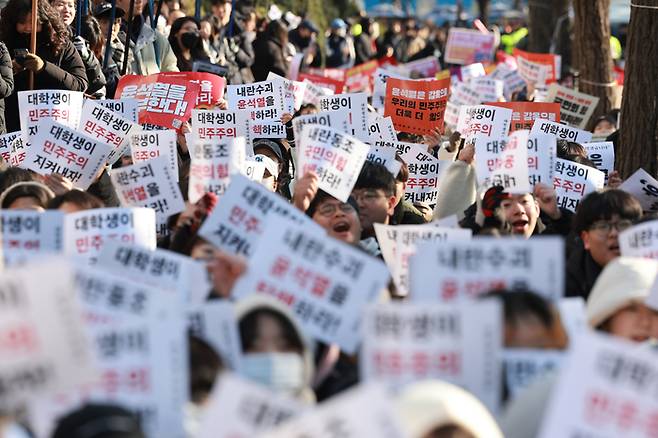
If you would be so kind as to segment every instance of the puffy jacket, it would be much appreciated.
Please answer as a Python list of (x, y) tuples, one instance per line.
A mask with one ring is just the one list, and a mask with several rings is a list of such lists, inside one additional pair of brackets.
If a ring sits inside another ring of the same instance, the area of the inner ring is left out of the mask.
[(100, 92), (101, 96), (106, 95), (103, 89), (107, 83), (106, 78), (102, 70), (102, 65), (89, 48), (87, 48), (86, 53), (78, 52), (84, 65), (88, 83), (86, 94), (93, 95)]
[(255, 61), (251, 69), (255, 80), (260, 81), (266, 80), (267, 76), (270, 71), (284, 77), (288, 76), (289, 64), (285, 56), (284, 48), (281, 42), (274, 38), (267, 38), (263, 37), (255, 39), (254, 43)]
[[(85, 92), (88, 85), (84, 65), (77, 51), (71, 41), (67, 40), (59, 55), (54, 54), (49, 42), (41, 38), (37, 40), (41, 42), (37, 46), (36, 54), (45, 62), (43, 70), (34, 75), (34, 89), (56, 89)], [(14, 91), (5, 101), (6, 126), (9, 133), (20, 129), (20, 123), (18, 107), (17, 92), (29, 90), (29, 72), (25, 70), (14, 75), (15, 85)]]
[(4, 98), (8, 96), (12, 93), (14, 86), (14, 82), (11, 58), (8, 50), (4, 43), (0, 42), (0, 134), (6, 133), (5, 118), (5, 107)]
[[(129, 70), (131, 74), (146, 75), (155, 74), (161, 72), (178, 72), (177, 59), (166, 37), (143, 22), (135, 45), (131, 45), (131, 50), (133, 57)], [(126, 34), (121, 32), (120, 38), (125, 48)], [(158, 54), (156, 59), (156, 49)]]

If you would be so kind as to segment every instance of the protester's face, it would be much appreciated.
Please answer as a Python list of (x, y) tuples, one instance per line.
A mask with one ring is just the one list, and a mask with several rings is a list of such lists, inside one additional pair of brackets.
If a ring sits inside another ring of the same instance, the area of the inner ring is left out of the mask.
[(66, 25), (71, 25), (75, 17), (76, 11), (75, 4), (74, 0), (56, 0), (51, 4), (54, 8), (59, 14), (62, 19)]
[(273, 175), (267, 170), (265, 170), (264, 175), (261, 181), (262, 185), (263, 185), (269, 190), (273, 192), (275, 192), (277, 188), (277, 182)]
[[(16, 32), (23, 34), (28, 34), (32, 33), (31, 15), (31, 11), (24, 16), (16, 24)], [(42, 28), (41, 24), (37, 20), (37, 32), (41, 32)]]
[(279, 169), (280, 172), (281, 170), (282, 164), (280, 160), (274, 151), (268, 147), (261, 146), (254, 149), (254, 154), (258, 155), (258, 154), (267, 156), (269, 158), (273, 160), (277, 165)]
[[(186, 16), (186, 14), (181, 10), (175, 10), (171, 12), (170, 13), (168, 17), (168, 23), (170, 26), (178, 19)], [(185, 32), (182, 29), (186, 27), (185, 26), (189, 24), (193, 24), (196, 29), (196, 24), (190, 21), (190, 22), (185, 23), (185, 25), (181, 28), (181, 32)]]
[(265, 353), (288, 352), (295, 352), (294, 346), (290, 344), (285, 335), (284, 329), (277, 319), (268, 314), (260, 314), (257, 319), (257, 334), (250, 347), (245, 353)]
[(62, 203), (58, 209), (58, 210), (63, 212), (66, 213), (73, 213), (85, 210), (76, 204), (71, 202), (65, 202), (63, 203)]
[(305, 27), (300, 27), (299, 30), (299, 34), (301, 38), (306, 39), (310, 39), (311, 35), (311, 31)]
[(219, 19), (223, 26), (229, 22), (231, 13), (231, 3), (222, 3), (212, 7), (213, 14)]
[(597, 124), (594, 129), (593, 133), (596, 134), (606, 134), (611, 133), (615, 131), (615, 127), (613, 124), (606, 120), (602, 120), (597, 123)]
[(513, 234), (522, 235), (527, 238), (531, 236), (535, 229), (540, 211), (539, 206), (531, 194), (513, 195), (509, 198), (502, 201), (501, 207), (507, 222), (511, 225)]
[(14, 200), (8, 207), (8, 209), (13, 210), (28, 210), (45, 211), (43, 207), (42, 207), (37, 199), (32, 197), (21, 197)]
[(396, 203), (396, 199), (395, 195), (388, 196), (382, 189), (356, 189), (352, 191), (352, 196), (357, 200), (357, 204), (359, 208), (359, 217), (364, 232), (366, 236), (370, 236), (374, 234), (374, 223), (388, 224), (389, 218), (393, 213)]
[(653, 324), (656, 313), (641, 303), (633, 303), (628, 306), (616, 312), (606, 323), (605, 328), (610, 334), (635, 342), (644, 342), (651, 338)]
[(618, 215), (613, 215), (610, 220), (600, 220), (593, 223), (588, 230), (581, 233), (581, 237), (585, 248), (597, 264), (603, 267), (609, 262), (620, 255), (620, 251), (618, 239), (619, 232), (633, 225), (631, 221), (624, 219), (620, 219)]
[(321, 203), (316, 210), (312, 218), (317, 223), (325, 229), (329, 236), (349, 244), (357, 243), (360, 239), (361, 235), (361, 225), (355, 210), (349, 203), (343, 203), (338, 200), (331, 198)]

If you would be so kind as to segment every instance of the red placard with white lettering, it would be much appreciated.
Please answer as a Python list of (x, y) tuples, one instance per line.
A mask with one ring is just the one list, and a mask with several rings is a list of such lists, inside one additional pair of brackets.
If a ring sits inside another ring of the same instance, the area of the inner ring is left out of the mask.
[(340, 81), (327, 77), (304, 73), (300, 73), (298, 76), (298, 80), (303, 82), (305, 78), (315, 85), (332, 90), (334, 94), (341, 94), (345, 85), (345, 81)]
[(200, 87), (199, 93), (196, 101), (195, 108), (200, 109), (211, 109), (215, 107), (224, 96), (224, 91), (227, 84), (225, 77), (205, 72), (167, 72), (165, 76), (170, 77), (183, 78), (192, 83), (198, 84)]
[(560, 79), (561, 57), (558, 55), (543, 53), (536, 53), (523, 51), (515, 48), (513, 54), (516, 58), (522, 58), (533, 63), (550, 66), (549, 73), (546, 78), (546, 83), (549, 84), (554, 82)]
[(510, 133), (519, 130), (531, 130), (536, 119), (544, 119), (560, 123), (560, 104), (556, 103), (532, 102), (518, 102), (487, 102), (485, 105), (501, 107), (513, 110), (510, 126)]
[(386, 85), (385, 116), (390, 116), (397, 131), (421, 134), (430, 134), (437, 128), (443, 131), (444, 116), (450, 87), (450, 78), (439, 80), (406, 80), (389, 77)]

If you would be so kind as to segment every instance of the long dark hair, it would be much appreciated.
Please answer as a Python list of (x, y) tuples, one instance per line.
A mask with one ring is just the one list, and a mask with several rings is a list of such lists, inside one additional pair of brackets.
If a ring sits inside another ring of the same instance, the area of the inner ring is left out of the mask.
[[(51, 49), (54, 55), (60, 55), (69, 38), (69, 30), (62, 20), (59, 14), (49, 3), (47, 0), (38, 0), (38, 21), (41, 25), (42, 29), (40, 33), (41, 43), (45, 42)], [(16, 29), (16, 24), (22, 21), (27, 17), (29, 19), (32, 7), (31, 0), (10, 0), (1, 12), (0, 25), (0, 40), (4, 41), (7, 45), (12, 45), (21, 40)]]
[(184, 59), (177, 37), (178, 33), (187, 22), (194, 22), (199, 30), (200, 28), (200, 24), (194, 17), (186, 16), (177, 19), (172, 23), (168, 39), (174, 53), (178, 60), (179, 69), (184, 70), (181, 66), (185, 67), (188, 63), (190, 68), (185, 68), (185, 70), (191, 70), (191, 65), (194, 60), (208, 60), (209, 57), (204, 48), (201, 38), (199, 38), (196, 45), (190, 50), (191, 58), (189, 62)]
[(280, 19), (269, 22), (264, 32), (264, 36), (269, 39), (275, 40), (285, 47), (288, 42), (288, 31), (286, 27)]

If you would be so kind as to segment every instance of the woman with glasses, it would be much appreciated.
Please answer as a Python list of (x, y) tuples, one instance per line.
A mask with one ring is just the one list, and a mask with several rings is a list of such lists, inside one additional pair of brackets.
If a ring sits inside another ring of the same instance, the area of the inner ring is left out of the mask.
[(587, 298), (597, 278), (605, 266), (620, 255), (618, 237), (620, 232), (630, 227), (642, 217), (642, 208), (638, 200), (631, 195), (621, 190), (613, 189), (591, 193), (580, 202), (573, 223), (574, 232), (578, 235), (581, 241), (571, 253), (567, 262), (567, 279), (566, 295)]

